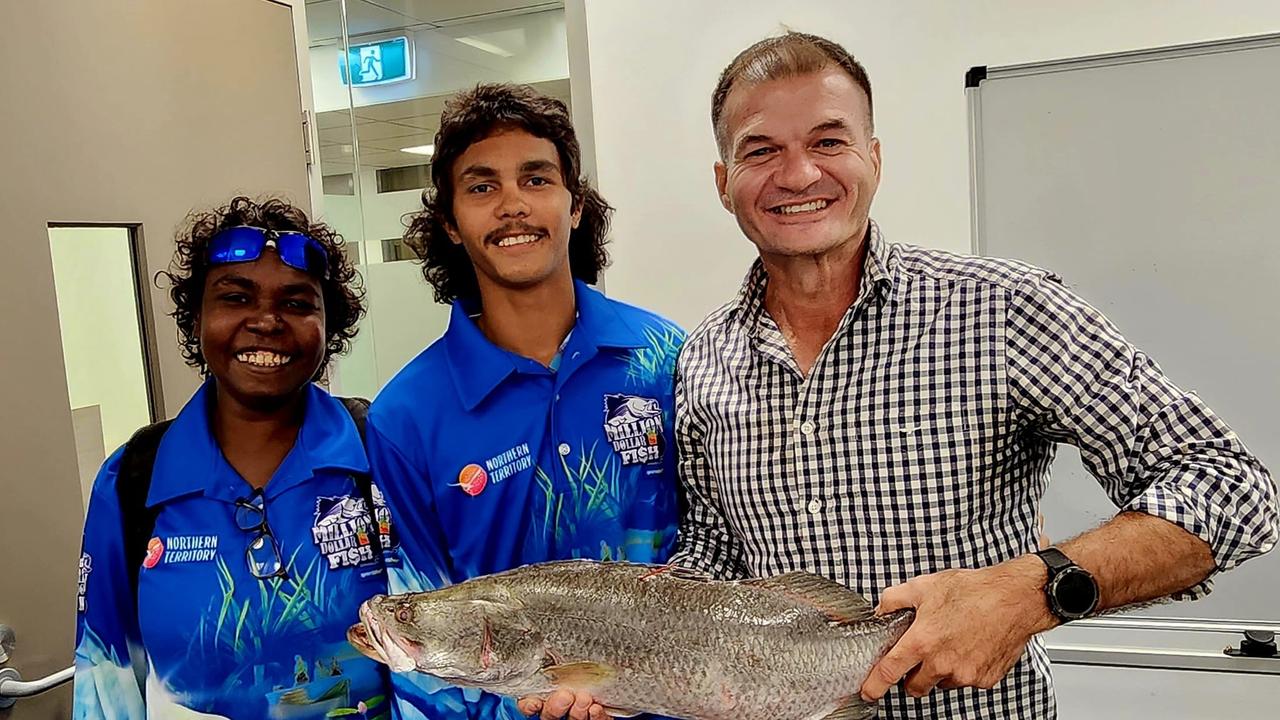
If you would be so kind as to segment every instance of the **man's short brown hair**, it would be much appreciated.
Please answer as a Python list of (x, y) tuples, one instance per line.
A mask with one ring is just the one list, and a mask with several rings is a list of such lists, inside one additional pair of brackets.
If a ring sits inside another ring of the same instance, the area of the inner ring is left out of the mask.
[(757, 84), (769, 81), (814, 73), (833, 66), (845, 70), (865, 94), (868, 107), (868, 130), (873, 133), (872, 93), (869, 78), (864, 67), (841, 45), (816, 35), (792, 31), (759, 41), (742, 51), (722, 72), (712, 97), (711, 119), (721, 158), (727, 160), (728, 150), (723, 119), (724, 105), (732, 89), (739, 84)]

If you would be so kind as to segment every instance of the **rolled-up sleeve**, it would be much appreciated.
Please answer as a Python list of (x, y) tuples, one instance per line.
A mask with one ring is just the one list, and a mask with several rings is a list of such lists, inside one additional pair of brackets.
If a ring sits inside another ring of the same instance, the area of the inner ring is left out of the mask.
[[(1012, 404), (1031, 432), (1052, 441), (1076, 445), (1086, 466), (1120, 510), (1146, 513), (1170, 521), (1209, 544), (1219, 573), (1272, 549), (1280, 532), (1275, 481), (1237, 435), (1193, 393), (1182, 390), (1166, 377), (1154, 360), (1128, 342), (1104, 316), (1049, 275), (1035, 275), (1021, 283), (1009, 296), (1005, 359)], [(1196, 597), (1209, 592), (1208, 580), (1178, 597)]]

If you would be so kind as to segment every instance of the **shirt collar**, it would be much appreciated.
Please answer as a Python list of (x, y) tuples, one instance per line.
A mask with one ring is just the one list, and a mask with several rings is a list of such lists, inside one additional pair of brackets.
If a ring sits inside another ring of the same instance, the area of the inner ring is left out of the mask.
[(889, 245), (884, 239), (878, 224), (870, 219), (868, 251), (864, 264), (864, 269), (860, 294), (868, 291), (881, 300), (891, 298), (896, 290), (892, 272), (892, 259)]
[[(895, 286), (892, 271), (892, 262), (890, 247), (883, 237), (877, 223), (873, 220), (869, 220), (867, 247), (858, 298), (875, 299), (882, 302), (893, 297)], [(757, 336), (765, 313), (764, 302), (768, 274), (761, 259), (757, 258), (748, 272), (730, 310), (732, 316), (737, 317), (752, 336)]]
[(585, 283), (575, 280), (575, 290), (578, 316), (575, 333), (581, 332), (592, 345), (599, 349), (634, 349), (647, 347), (647, 342), (642, 330), (631, 323), (618, 311), (616, 303)]
[[(544, 373), (551, 372), (535, 361), (515, 354), (492, 343), (480, 330), (470, 315), (475, 303), (459, 299), (454, 301), (449, 324), (444, 337), (451, 378), (466, 409), (473, 410), (514, 373)], [(575, 279), (574, 284), (577, 316), (570, 340), (571, 346), (597, 351), (604, 349), (630, 349), (645, 347), (645, 339), (641, 331), (626, 320), (603, 294), (581, 281)]]
[[(251, 489), (225, 459), (213, 435), (209, 419), (215, 392), (215, 380), (209, 379), (198, 389), (166, 431), (158, 449), (147, 499), (148, 507), (185, 495), (200, 492), (208, 496), (229, 501), (248, 495)], [(267, 496), (275, 496), (313, 477), (318, 470), (329, 469), (365, 474), (369, 472), (369, 465), (354, 422), (341, 402), (313, 384), (306, 388), (306, 407), (302, 426), (294, 445), (272, 477), (266, 488)]]

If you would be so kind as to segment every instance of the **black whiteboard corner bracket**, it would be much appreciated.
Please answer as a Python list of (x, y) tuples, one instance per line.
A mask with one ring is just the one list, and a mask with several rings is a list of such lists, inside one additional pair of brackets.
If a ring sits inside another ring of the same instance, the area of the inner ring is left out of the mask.
[(1280, 659), (1280, 650), (1277, 645), (1275, 633), (1271, 631), (1251, 630), (1244, 632), (1244, 637), (1238, 647), (1227, 647), (1224, 651), (1226, 655), (1233, 657), (1273, 658)]
[(987, 65), (972, 66), (965, 74), (965, 89), (977, 88), (983, 80), (987, 79)]

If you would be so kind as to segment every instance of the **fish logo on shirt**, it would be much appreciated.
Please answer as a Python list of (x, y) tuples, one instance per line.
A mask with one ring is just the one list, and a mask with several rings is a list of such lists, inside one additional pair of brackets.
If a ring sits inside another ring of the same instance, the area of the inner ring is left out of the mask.
[(659, 402), (655, 399), (634, 396), (606, 395), (606, 425), (614, 427), (639, 422), (647, 418), (661, 417), (661, 408)]
[(375, 561), (371, 540), (371, 533), (376, 531), (370, 518), (365, 501), (361, 498), (346, 496), (321, 496), (316, 499), (315, 521), (311, 530), (314, 544), (327, 559), (330, 570), (366, 565)]
[(318, 506), (317, 513), (316, 526), (322, 527), (335, 524), (343, 521), (360, 520), (368, 517), (363, 499), (348, 497), (341, 498), (321, 498), (316, 501)]
[(603, 427), (607, 438), (614, 449), (620, 456), (624, 465), (657, 463), (662, 460), (665, 448), (662, 407), (657, 399), (617, 394), (605, 394), (604, 399), (605, 417)]

